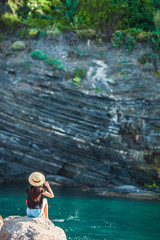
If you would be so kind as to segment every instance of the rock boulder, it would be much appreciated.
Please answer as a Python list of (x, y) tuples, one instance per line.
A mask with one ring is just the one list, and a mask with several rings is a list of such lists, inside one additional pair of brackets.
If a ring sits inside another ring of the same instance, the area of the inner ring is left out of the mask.
[(16, 216), (11, 216), (4, 219), (4, 224), (1, 230), (0, 235), (0, 239), (3, 240), (21, 240), (30, 240), (28, 239), (37, 240), (65, 240), (67, 239), (65, 233), (61, 228), (54, 225), (51, 221), (46, 219), (43, 217), (36, 218), (32, 218), (25, 216), (26, 217)]

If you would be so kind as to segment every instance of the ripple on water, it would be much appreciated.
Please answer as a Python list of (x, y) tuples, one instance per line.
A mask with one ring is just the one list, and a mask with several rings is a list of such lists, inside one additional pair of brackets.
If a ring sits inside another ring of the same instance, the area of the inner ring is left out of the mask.
[(64, 219), (54, 219), (50, 221), (54, 222), (52, 223), (57, 222), (64, 222), (66, 220)]

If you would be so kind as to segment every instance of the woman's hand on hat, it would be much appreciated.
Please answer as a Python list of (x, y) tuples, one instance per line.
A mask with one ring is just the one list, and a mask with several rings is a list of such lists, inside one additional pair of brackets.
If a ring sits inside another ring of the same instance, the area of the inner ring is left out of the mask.
[(49, 183), (46, 181), (45, 180), (44, 185), (47, 187), (49, 187)]
[(50, 187), (49, 183), (46, 181), (45, 180), (44, 185), (47, 187), (48, 191), (49, 192), (46, 191), (42, 193), (44, 195), (48, 197), (53, 198), (54, 196), (54, 194), (51, 188)]

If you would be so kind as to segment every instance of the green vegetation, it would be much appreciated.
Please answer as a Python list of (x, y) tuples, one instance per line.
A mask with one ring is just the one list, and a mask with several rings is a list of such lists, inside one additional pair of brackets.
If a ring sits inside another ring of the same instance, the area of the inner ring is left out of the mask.
[(29, 29), (28, 32), (28, 36), (31, 36), (29, 37), (34, 38), (38, 36), (39, 32), (40, 31), (36, 28), (31, 28), (33, 29)]
[(24, 42), (20, 41), (17, 41), (13, 43), (11, 47), (12, 49), (16, 51), (17, 50), (24, 50), (25, 49), (25, 45)]
[(152, 129), (156, 132), (159, 133), (160, 131), (160, 129), (157, 127), (152, 125)]
[(52, 66), (57, 69), (61, 70), (65, 70), (65, 69), (61, 62), (58, 60), (54, 58), (47, 58), (43, 61), (46, 63)]
[(159, 78), (160, 78), (160, 68), (155, 74), (156, 77)]
[(61, 35), (61, 31), (57, 28), (50, 28), (52, 29), (47, 29), (46, 31), (46, 35), (50, 36), (55, 35), (53, 36)]
[(85, 78), (86, 74), (86, 70), (85, 72), (82, 68), (78, 68), (73, 71), (75, 72), (69, 71), (71, 70), (66, 71), (66, 73), (65, 77), (67, 80), (72, 79), (73, 85), (78, 86), (83, 78)]
[(83, 79), (84, 78), (86, 74), (82, 68), (77, 68), (76, 70), (75, 68), (74, 75), (76, 77), (78, 77)]
[(136, 46), (137, 42), (148, 43), (146, 42), (151, 42), (156, 52), (160, 50), (160, 1), (156, 0), (76, 0), (17, 0), (8, 0), (10, 11), (6, 12), (0, 12), (0, 26), (2, 31), (9, 33), (13, 33), (18, 30), (19, 34), (23, 37), (30, 37), (32, 38), (48, 36), (52, 34), (60, 34), (62, 29), (70, 29), (75, 30), (80, 38), (87, 39), (95, 38), (100, 44), (102, 41), (102, 35), (106, 34), (108, 38), (112, 38), (113, 46), (118, 47), (122, 45), (130, 51)]
[[(149, 53), (146, 53), (139, 57), (141, 58), (138, 59), (138, 63), (142, 65), (145, 65), (147, 63), (152, 63), (154, 65), (155, 71), (155, 76), (158, 78), (160, 78), (160, 70), (156, 63), (159, 62), (159, 54), (157, 53), (153, 53), (147, 52)], [(156, 127), (152, 126), (152, 130), (153, 129), (157, 132), (159, 132), (159, 129)]]
[(95, 89), (94, 87), (95, 93), (98, 93), (102, 91), (100, 87), (96, 87)]
[(31, 57), (36, 60), (42, 60), (47, 64), (54, 67), (56, 69), (61, 70), (65, 70), (65, 68), (60, 61), (52, 57), (48, 57), (45, 53), (38, 49), (34, 50), (31, 54)]
[(154, 13), (154, 23), (155, 27), (158, 32), (160, 31), (160, 10)]
[(155, 51), (159, 51), (160, 49), (160, 32), (158, 31), (152, 31), (147, 32), (139, 28), (138, 29), (134, 28), (128, 28), (130, 29), (121, 30), (117, 30), (113, 35), (111, 41), (114, 47), (118, 47), (123, 46), (130, 51), (134, 48), (136, 47), (137, 42), (140, 42), (144, 44), (151, 42), (153, 46), (153, 48)]
[(39, 60), (45, 60), (47, 57), (47, 55), (40, 50), (38, 49), (37, 49), (31, 53), (31, 57), (34, 59)]
[(159, 189), (160, 188), (159, 184), (158, 186), (157, 184), (154, 180), (152, 185), (145, 184), (144, 186), (148, 188), (155, 188)]
[(19, 19), (17, 15), (15, 16), (14, 16), (10, 13), (4, 13), (6, 14), (1, 15), (3, 14), (0, 14), (0, 30), (3, 31), (5, 30), (6, 31), (10, 34), (12, 34), (19, 29), (25, 26), (25, 24)]
[(21, 38), (25, 39), (28, 38), (35, 39), (39, 39), (43, 37), (48, 37), (46, 36), (50, 37), (61, 36), (62, 32), (57, 28), (56, 27), (48, 28), (40, 29), (39, 27), (39, 29), (35, 27), (31, 27), (33, 28), (28, 28), (20, 29), (18, 30), (18, 34)]
[(85, 50), (75, 50), (77, 49), (73, 50), (72, 54), (73, 54), (77, 57), (84, 58), (82, 57), (87, 57), (91, 55), (91, 51), (89, 49)]
[(73, 76), (72, 81), (73, 79), (73, 84), (76, 86), (78, 86), (83, 78), (84, 78), (86, 74), (82, 68), (78, 68), (74, 70), (76, 71), (73, 72)]
[(113, 35), (112, 40), (111, 40), (114, 47), (118, 47), (123, 45), (129, 51), (130, 51), (135, 47), (136, 47), (137, 42), (140, 42), (145, 43), (149, 40), (150, 40), (153, 35), (151, 32), (146, 32), (139, 28), (128, 28), (130, 29), (121, 30), (117, 30)]
[[(62, 27), (72, 28), (77, 29), (91, 29), (100, 31), (105, 32), (106, 30), (109, 31), (113, 28), (114, 31), (119, 29), (123, 30), (127, 28), (140, 28), (146, 31), (150, 30), (154, 30), (154, 24), (159, 27), (159, 17), (160, 3), (156, 0), (88, 0), (30, 0), (9, 0), (8, 2), (10, 9), (10, 13), (1, 14), (1, 20), (6, 26), (12, 24), (17, 21), (28, 25), (34, 27), (41, 28), (41, 29), (49, 26), (58, 25)], [(5, 22), (7, 18), (10, 22)]]
[(80, 30), (77, 30), (76, 32), (78, 36), (82, 39), (91, 39), (95, 37), (96, 35), (96, 30), (92, 29), (84, 29)]
[(149, 53), (146, 53), (139, 57), (141, 58), (138, 59), (138, 63), (142, 65), (147, 64), (145, 63), (150, 63), (157, 59), (158, 57), (158, 55), (153, 53), (147, 52)]
[(75, 86), (78, 86), (80, 84), (81, 80), (81, 78), (77, 76), (73, 78), (73, 82)]

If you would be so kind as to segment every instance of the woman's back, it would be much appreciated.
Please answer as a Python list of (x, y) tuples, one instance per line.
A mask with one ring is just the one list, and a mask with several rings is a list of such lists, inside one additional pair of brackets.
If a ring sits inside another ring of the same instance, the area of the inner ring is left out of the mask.
[(41, 209), (43, 204), (43, 197), (42, 193), (46, 192), (45, 191), (45, 189), (41, 186), (31, 186), (31, 187), (27, 189), (27, 195), (28, 193), (27, 200), (27, 204), (30, 209)]

